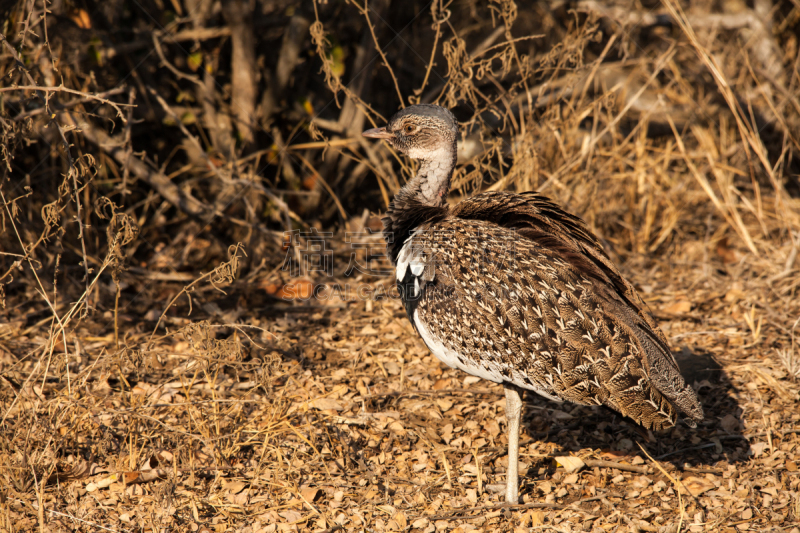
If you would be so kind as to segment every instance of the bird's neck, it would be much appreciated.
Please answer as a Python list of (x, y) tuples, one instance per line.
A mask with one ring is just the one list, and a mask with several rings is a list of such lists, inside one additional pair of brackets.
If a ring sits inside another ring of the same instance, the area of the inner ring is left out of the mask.
[(446, 200), (450, 187), (451, 179), (456, 161), (456, 142), (454, 138), (451, 148), (437, 150), (433, 156), (422, 159), (418, 172), (394, 197), (383, 220), (384, 228), (384, 237), (387, 243), (387, 254), (392, 263), (396, 265), (396, 259), (403, 245), (416, 228), (423, 224), (444, 218), (447, 214)]
[(420, 161), (420, 166), (416, 176), (405, 185), (398, 194), (428, 206), (442, 206), (446, 203), (446, 199), (450, 189), (451, 179), (456, 162), (456, 145), (454, 141), (452, 147), (448, 146), (434, 152)]

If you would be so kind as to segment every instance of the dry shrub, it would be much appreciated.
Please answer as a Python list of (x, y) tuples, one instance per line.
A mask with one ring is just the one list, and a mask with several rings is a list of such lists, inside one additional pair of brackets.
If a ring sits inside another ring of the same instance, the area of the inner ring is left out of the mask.
[[(714, 489), (741, 495), (730, 510), (657, 492), (672, 506), (656, 519), (647, 510), (666, 501), (628, 507), (605, 490), (615, 484), (637, 494), (652, 481), (585, 471), (581, 482), (624, 509), (622, 513), (592, 511), (596, 496), (580, 510), (513, 511), (513, 527), (659, 528), (691, 518), (697, 524), (795, 524), (800, 511), (794, 454), (797, 360), (795, 336), (800, 235), (798, 7), (790, 1), (698, 3), (473, 1), (391, 2), (208, 1), (55, 3), (33, 0), (0, 9), (5, 24), (0, 57), (0, 314), (0, 528), (68, 530), (93, 527), (193, 529), (214, 519), (246, 528), (278, 521), (331, 532), (341, 520), (349, 527), (444, 529), (469, 505), (494, 502), (482, 483), (502, 474), (500, 417), (490, 390), (460, 385), (417, 344), (394, 302), (276, 298), (289, 281), (280, 267), (298, 248), (285, 244), (284, 232), (330, 231), (336, 253), (349, 254), (342, 231), (366, 231), (397, 190), (414, 172), (415, 164), (359, 136), (371, 124), (380, 125), (402, 105), (435, 102), (452, 108), (462, 125), (454, 199), (484, 190), (541, 191), (586, 220), (654, 308), (675, 344), (696, 355), (713, 355), (728, 372), (720, 381), (699, 380), (710, 421), (692, 437), (677, 429), (652, 456), (683, 461), (687, 449), (706, 475), (729, 476)], [(528, 416), (530, 473), (553, 474), (549, 447), (593, 455), (623, 429), (618, 420), (565, 425), (571, 414), (550, 406)], [(757, 493), (781, 486), (776, 512)], [(85, 476), (104, 476), (104, 488), (87, 496)], [(526, 494), (555, 497), (545, 483), (530, 481)], [(382, 290), (392, 283), (367, 273), (359, 281)], [(121, 473), (157, 484), (121, 484), (110, 477)], [(501, 528), (499, 510), (485, 526)], [(344, 284), (344, 264), (333, 275)]]

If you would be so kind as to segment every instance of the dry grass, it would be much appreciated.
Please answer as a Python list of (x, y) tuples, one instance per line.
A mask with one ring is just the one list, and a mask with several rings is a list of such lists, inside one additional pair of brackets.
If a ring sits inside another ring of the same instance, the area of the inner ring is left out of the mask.
[[(400, 531), (796, 531), (800, 516), (798, 356), (800, 209), (799, 6), (789, 1), (719, 2), (711, 9), (679, 2), (556, 2), (531, 6), (503, 1), (325, 3), (259, 2), (135, 2), (58, 6), (30, 0), (3, 13), (0, 202), (0, 531)], [(649, 303), (674, 346), (685, 374), (698, 390), (708, 418), (696, 430), (680, 427), (654, 437), (610, 412), (528, 398), (522, 436), (523, 506), (499, 507), (506, 466), (502, 389), (441, 366), (415, 336), (392, 292), (379, 236), (365, 236), (414, 165), (357, 134), (383, 121), (402, 103), (447, 104), (464, 124), (455, 196), (491, 189), (542, 191), (587, 221)], [(303, 262), (303, 252), (324, 237), (331, 276)], [(365, 268), (348, 271), (351, 255)]]

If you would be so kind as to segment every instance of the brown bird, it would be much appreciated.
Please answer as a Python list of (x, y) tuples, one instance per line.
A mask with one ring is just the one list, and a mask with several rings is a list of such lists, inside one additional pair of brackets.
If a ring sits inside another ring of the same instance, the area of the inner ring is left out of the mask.
[(609, 407), (649, 429), (674, 427), (680, 412), (692, 428), (703, 419), (703, 410), (693, 389), (684, 382), (666, 339), (634, 287), (621, 274), (583, 221), (536, 193), (483, 192), (451, 207), (445, 204), (456, 159), (457, 123), (450, 110), (434, 105), (414, 105), (395, 114), (386, 126), (363, 132), (365, 137), (387, 140), (392, 147), (421, 162), (417, 175), (396, 194), (383, 221), (388, 256), (396, 268), (397, 285), (410, 321), (433, 354), (449, 366), (505, 386), (509, 449), (506, 502), (518, 504), (518, 464), (521, 391), (530, 390), (552, 400)]

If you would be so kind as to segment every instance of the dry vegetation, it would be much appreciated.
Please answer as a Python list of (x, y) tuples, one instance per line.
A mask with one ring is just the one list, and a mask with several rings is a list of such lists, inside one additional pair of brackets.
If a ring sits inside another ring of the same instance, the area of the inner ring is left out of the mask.
[[(184, 0), (0, 1), (0, 173), (0, 531), (527, 531), (799, 531), (800, 515), (800, 315), (798, 251), (800, 244), (800, 4), (795, 0), (721, 0), (706, 2), (635, 0), (522, 3), (509, 0), (396, 1)], [(450, 106), (464, 125), (455, 197), (486, 189), (540, 190), (587, 220), (657, 315), (708, 415), (696, 431), (681, 427), (653, 436), (610, 412), (528, 398), (522, 436), (523, 506), (502, 508), (506, 442), (502, 388), (442, 367), (415, 336), (391, 290), (381, 249), (379, 214), (414, 168), (384, 146), (364, 143), (358, 132), (382, 122), (400, 106), (422, 101)], [(330, 272), (302, 259), (323, 239)]]

